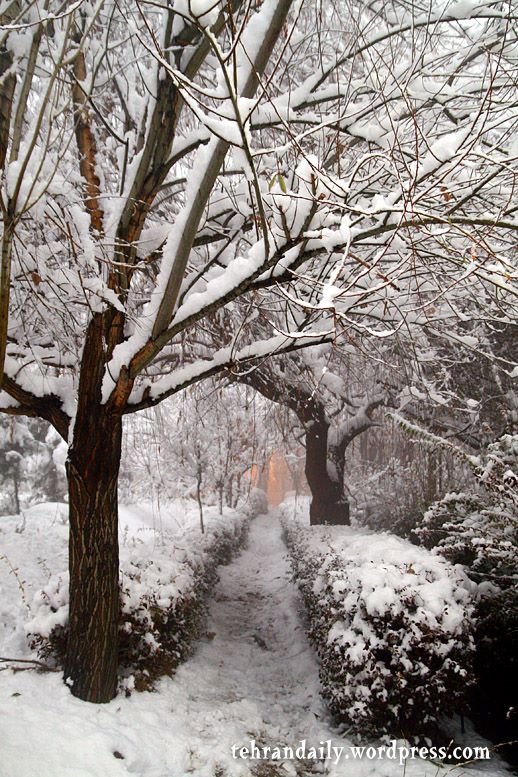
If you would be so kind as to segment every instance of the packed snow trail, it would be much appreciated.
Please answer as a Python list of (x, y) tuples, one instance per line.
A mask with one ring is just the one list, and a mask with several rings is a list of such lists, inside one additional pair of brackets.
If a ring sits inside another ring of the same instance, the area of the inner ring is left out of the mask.
[[(305, 634), (301, 611), (302, 604), (296, 585), (290, 581), (290, 567), (278, 515), (271, 513), (252, 520), (247, 547), (232, 563), (219, 569), (219, 581), (213, 593), (206, 640), (199, 645), (194, 656), (178, 669), (172, 689), (174, 698), (181, 688), (181, 718), (188, 724), (189, 762), (184, 764), (184, 772), (171, 770), (167, 777), (179, 777), (191, 773), (199, 777), (229, 777), (249, 775), (268, 777), (323, 775), (336, 777), (437, 777), (438, 764), (417, 759), (403, 763), (382, 759), (355, 758), (351, 748), (352, 742), (337, 734), (320, 696), (317, 660)], [(251, 739), (259, 746), (298, 748), (304, 739), (307, 747), (337, 748), (341, 755), (335, 764), (332, 757), (328, 760), (243, 760), (238, 756), (241, 746), (250, 748)], [(453, 777), (457, 770), (447, 767)], [(489, 764), (483, 764), (479, 776)], [(489, 772), (495, 777), (499, 771)]]
[[(208, 637), (198, 648), (193, 658), (180, 668), (175, 679), (186, 689), (186, 716), (198, 722), (201, 749), (206, 752), (208, 740), (213, 740), (215, 751), (219, 751), (225, 763), (232, 754), (232, 745), (247, 746), (252, 738), (260, 745), (278, 746), (285, 745), (298, 746), (303, 738), (316, 745), (323, 735), (327, 739), (332, 734), (319, 722), (326, 716), (319, 695), (317, 663), (306, 638), (299, 614), (300, 600), (296, 588), (289, 580), (289, 565), (278, 519), (270, 514), (252, 520), (247, 547), (231, 564), (219, 570), (220, 581), (214, 591), (207, 631)], [(300, 773), (326, 773), (318, 764), (295, 764), (280, 770), (279, 774)], [(259, 762), (240, 763), (250, 769)], [(236, 767), (239, 757), (231, 766)]]

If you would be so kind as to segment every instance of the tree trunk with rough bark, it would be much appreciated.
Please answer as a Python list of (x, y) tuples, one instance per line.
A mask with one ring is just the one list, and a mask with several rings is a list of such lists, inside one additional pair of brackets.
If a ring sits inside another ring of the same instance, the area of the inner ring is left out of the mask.
[(120, 606), (119, 583), (118, 518), (117, 485), (121, 454), (122, 422), (120, 411), (101, 402), (101, 385), (104, 372), (103, 335), (104, 320), (97, 315), (90, 324), (82, 362), (78, 407), (67, 465), (69, 493), (70, 536), (69, 545), (70, 599), (68, 638), (65, 665), (65, 677), (74, 695), (86, 701), (100, 703), (109, 701), (116, 695), (118, 655), (118, 631)]
[(92, 408), (97, 418), (90, 424), (91, 444), (87, 450), (75, 448), (71, 450), (68, 463), (70, 531), (69, 546), (70, 595), (69, 628), (65, 669), (65, 677), (74, 695), (89, 702), (108, 702), (115, 696), (117, 683), (119, 600), (119, 572), (117, 482), (120, 459), (122, 425), (120, 417), (110, 418)]
[(311, 491), (312, 497), (310, 509), (310, 525), (316, 525), (323, 524), (350, 525), (349, 506), (339, 482), (332, 479), (328, 471), (328, 437), (329, 423), (323, 418), (311, 420), (306, 426), (306, 461), (305, 470), (307, 481)]

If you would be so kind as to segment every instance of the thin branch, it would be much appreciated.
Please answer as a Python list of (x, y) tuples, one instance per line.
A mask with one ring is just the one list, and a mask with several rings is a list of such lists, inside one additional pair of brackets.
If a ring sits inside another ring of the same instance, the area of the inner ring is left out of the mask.
[[(42, 662), (37, 660), (16, 658), (0, 657), (0, 662), (4, 663), (27, 664), (34, 666), (39, 669), (45, 671), (58, 673), (62, 671), (61, 669), (49, 666)], [(17, 671), (14, 667), (12, 671)]]

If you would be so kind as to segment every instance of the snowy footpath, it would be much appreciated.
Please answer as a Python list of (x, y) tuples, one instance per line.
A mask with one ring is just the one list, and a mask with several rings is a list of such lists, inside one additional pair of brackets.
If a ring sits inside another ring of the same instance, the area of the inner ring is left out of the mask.
[[(318, 667), (299, 615), (300, 601), (295, 587), (289, 580), (289, 566), (277, 516), (269, 514), (252, 521), (248, 546), (233, 563), (220, 569), (220, 581), (214, 589), (206, 638), (198, 645), (195, 655), (179, 669), (174, 678), (162, 681), (157, 692), (131, 695), (101, 706), (87, 705), (73, 698), (62, 684), (61, 675), (3, 671), (0, 675), (0, 777), (120, 777), (127, 774), (142, 777), (239, 777), (244, 774), (271, 777), (324, 774), (333, 777), (430, 777), (437, 774), (504, 775), (504, 770), (493, 762), (484, 767), (455, 769), (416, 759), (400, 765), (397, 760), (354, 758), (349, 743), (334, 730), (319, 699)], [(311, 748), (342, 748), (340, 761), (296, 758), (292, 760), (263, 761), (244, 758), (254, 740), (256, 748), (299, 748), (305, 739), (307, 755)]]

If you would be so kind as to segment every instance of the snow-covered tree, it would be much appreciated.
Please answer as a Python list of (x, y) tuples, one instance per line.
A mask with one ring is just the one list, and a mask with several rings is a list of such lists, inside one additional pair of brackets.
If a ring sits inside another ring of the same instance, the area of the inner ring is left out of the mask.
[(505, 434), (514, 434), (518, 429), (518, 397), (515, 384), (516, 368), (518, 364), (518, 328), (516, 323), (507, 323), (498, 310), (493, 307), (493, 315), (482, 321), (477, 320), (477, 309), (471, 306), (471, 310), (457, 326), (444, 331), (434, 329), (428, 339), (428, 361), (422, 365), (422, 391), (415, 392), (421, 401), (414, 407), (406, 406), (407, 414), (443, 436), (457, 440), (473, 452), (480, 452)]
[(43, 498), (52, 501), (61, 501), (66, 491), (66, 482), (64, 476), (64, 469), (60, 461), (63, 444), (59, 437), (48, 423), (35, 419), (31, 419), (0, 416), (0, 485), (2, 489), (0, 505), (0, 513), (20, 513), (21, 509), (31, 503)]
[[(354, 370), (349, 355), (330, 345), (323, 345), (264, 363), (241, 373), (238, 379), (272, 401), (288, 409), (293, 413), (294, 421), (300, 428), (300, 437), (305, 446), (305, 476), (312, 495), (310, 515), (311, 524), (331, 523), (344, 524), (349, 523), (349, 504), (345, 479), (346, 451), (354, 439), (377, 423), (375, 412), (379, 407), (391, 401), (390, 392), (375, 380), (372, 368), (358, 353)], [(361, 387), (358, 382), (358, 374), (363, 368)], [(368, 367), (371, 373), (369, 382)]]
[(125, 499), (137, 500), (153, 494), (155, 500), (185, 497), (195, 498), (198, 479), (201, 475), (201, 490), (205, 504), (218, 502), (221, 513), (223, 506), (236, 507), (239, 500), (247, 497), (253, 482), (252, 472), (264, 468), (277, 439), (264, 424), (265, 405), (251, 390), (239, 385), (227, 387), (209, 380), (202, 385), (185, 390), (182, 394), (141, 414), (130, 416), (125, 428), (121, 485)]
[[(69, 445), (67, 466), (70, 510), (70, 614), (65, 675), (75, 696), (92, 701), (109, 701), (116, 689), (118, 608), (117, 490), (123, 415), (153, 406), (194, 382), (247, 362), (333, 337), (337, 328), (385, 337), (412, 321), (430, 316), (438, 299), (448, 294), (452, 319), (464, 287), (483, 283), (510, 316), (517, 298), (509, 252), (516, 229), (512, 138), (516, 114), (515, 7), (505, 2), (408, 5), (405, 1), (317, 5), (311, 0), (269, 0), (244, 2), (112, 0), (16, 0), (3, 2), (0, 13), (0, 149), (2, 232), (1, 242), (0, 335), (1, 409), (11, 414), (41, 417), (51, 423)], [(246, 322), (261, 310), (266, 318), (275, 307), (270, 333), (259, 341), (249, 338)], [(211, 338), (213, 323), (231, 308), (231, 326), (222, 343)]]

